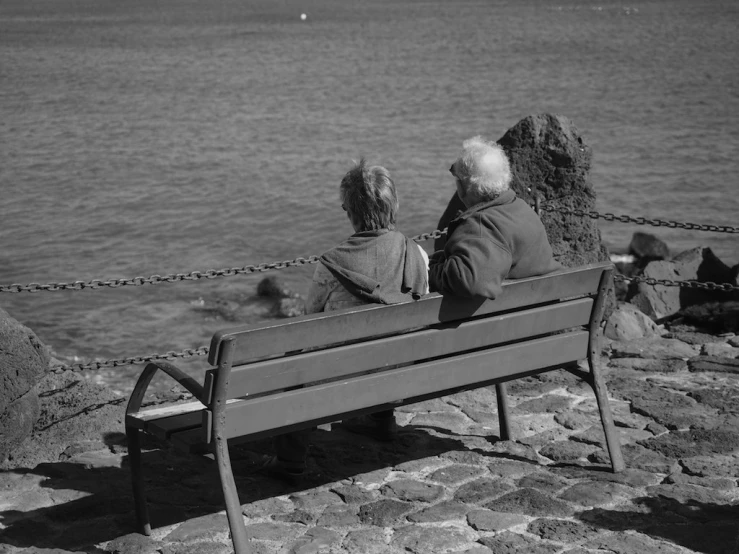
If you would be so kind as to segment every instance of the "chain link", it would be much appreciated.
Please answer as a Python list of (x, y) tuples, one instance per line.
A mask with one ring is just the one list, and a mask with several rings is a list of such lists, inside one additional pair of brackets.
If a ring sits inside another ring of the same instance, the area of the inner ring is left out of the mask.
[(666, 279), (659, 279), (648, 277), (636, 276), (632, 277), (628, 277), (621, 274), (614, 274), (614, 281), (621, 282), (626, 282), (643, 283), (652, 286), (674, 286), (686, 288), (728, 292), (731, 291), (739, 291), (739, 286), (728, 283), (702, 282), (693, 280), (688, 280), (678, 281)]
[(91, 362), (86, 364), (63, 365), (54, 367), (51, 371), (53, 373), (61, 373), (68, 370), (74, 371), (97, 370), (108, 367), (114, 367), (143, 364), (158, 360), (170, 360), (180, 358), (184, 358), (207, 355), (209, 351), (209, 347), (204, 346), (192, 349), (186, 349), (180, 352), (170, 351), (163, 354), (158, 354), (100, 361)]
[(204, 279), (208, 279), (278, 270), (308, 264), (318, 263), (318, 256), (310, 256), (306, 257), (299, 257), (293, 260), (244, 266), (239, 268), (229, 268), (164, 275), (154, 275), (147, 277), (122, 278), (106, 280), (94, 279), (90, 281), (77, 281), (66, 283), (53, 283), (47, 284), (31, 283), (26, 285), (20, 284), (0, 285), (0, 293), (5, 292), (17, 293), (22, 292), (34, 293), (44, 291), (97, 289), (103, 287), (116, 288), (124, 286), (139, 286), (149, 284), (155, 284)]
[(681, 229), (735, 234), (739, 233), (739, 227), (735, 227), (723, 225), (700, 224), (679, 222), (669, 220), (651, 219), (643, 217), (634, 217), (627, 215), (617, 215), (610, 213), (603, 214), (593, 211), (588, 211), (577, 209), (558, 207), (542, 204), (539, 209), (549, 212), (555, 212), (583, 217), (588, 217), (592, 219), (601, 219), (611, 222), (615, 221), (623, 223), (634, 223), (640, 225), (649, 225), (659, 227), (677, 228)]

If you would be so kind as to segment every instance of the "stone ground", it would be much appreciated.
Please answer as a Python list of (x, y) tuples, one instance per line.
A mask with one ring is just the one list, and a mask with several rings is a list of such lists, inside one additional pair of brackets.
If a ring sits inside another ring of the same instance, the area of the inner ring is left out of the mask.
[[(499, 442), (494, 390), (485, 388), (403, 408), (397, 415), (403, 429), (395, 443), (384, 444), (324, 426), (312, 434), (311, 476), (299, 487), (288, 486), (255, 472), (260, 455), (270, 452), (268, 441), (232, 449), (233, 465), (253, 553), (458, 553), (605, 554), (688, 553), (727, 554), (739, 552), (739, 347), (736, 337), (703, 336), (688, 329), (657, 338), (607, 346), (609, 391), (628, 469), (620, 474), (611, 474), (592, 391), (564, 371), (509, 383), (514, 441)], [(71, 552), (137, 554), (225, 553), (232, 550), (215, 464), (151, 445), (144, 455), (146, 485), (154, 530), (150, 538), (135, 533), (125, 436), (111, 431), (104, 449), (66, 453), (67, 460), (0, 473), (0, 554)]]

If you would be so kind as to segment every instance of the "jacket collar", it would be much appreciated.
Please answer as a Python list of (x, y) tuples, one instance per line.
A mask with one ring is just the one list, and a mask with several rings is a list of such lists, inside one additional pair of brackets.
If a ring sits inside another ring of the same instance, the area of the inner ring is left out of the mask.
[(512, 202), (516, 199), (516, 194), (514, 190), (508, 189), (492, 200), (481, 202), (470, 207), (466, 210), (459, 213), (456, 218), (457, 220), (466, 219), (481, 211), (493, 206), (508, 204)]

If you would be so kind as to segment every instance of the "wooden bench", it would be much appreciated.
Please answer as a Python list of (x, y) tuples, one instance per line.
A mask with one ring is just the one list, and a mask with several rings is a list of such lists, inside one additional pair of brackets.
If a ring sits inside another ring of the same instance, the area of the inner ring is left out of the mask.
[[(126, 424), (137, 520), (143, 533), (151, 533), (141, 475), (140, 434), (149, 433), (196, 453), (215, 453), (235, 550), (239, 554), (248, 552), (246, 533), (229, 457), (227, 440), (261, 438), (488, 385), (496, 385), (501, 440), (511, 437), (504, 382), (518, 378), (563, 368), (583, 379), (594, 389), (614, 473), (623, 470), (624, 464), (608, 401), (606, 388), (598, 369), (602, 318), (607, 292), (612, 283), (612, 265), (604, 263), (560, 271), (550, 275), (505, 282), (502, 293), (496, 300), (475, 300), (429, 295), (418, 300), (396, 305), (374, 305), (226, 329), (213, 335), (209, 356), (210, 369), (206, 371), (203, 386), (168, 362), (149, 363), (139, 378), (127, 407)], [(155, 371), (167, 372), (199, 400), (183, 405), (141, 409), (141, 401)], [(577, 364), (586, 359), (588, 371)]]

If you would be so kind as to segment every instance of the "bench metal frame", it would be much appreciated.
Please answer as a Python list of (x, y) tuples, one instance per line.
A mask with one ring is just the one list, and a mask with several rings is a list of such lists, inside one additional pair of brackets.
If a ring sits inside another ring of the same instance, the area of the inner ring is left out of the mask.
[[(614, 473), (625, 467), (599, 366), (603, 312), (612, 280), (613, 264), (603, 263), (562, 270), (549, 275), (504, 282), (502, 295), (493, 300), (451, 298), (434, 294), (404, 304), (367, 306), (221, 330), (212, 337), (209, 359), (211, 366), (202, 385), (168, 362), (148, 363), (134, 389), (125, 414), (134, 498), (139, 529), (145, 534), (151, 534), (141, 471), (141, 434), (149, 433), (194, 453), (212, 453), (217, 461), (235, 552), (241, 554), (250, 551), (229, 455), (228, 439), (257, 439), (484, 386), (495, 385), (501, 440), (511, 439), (505, 381), (563, 368), (589, 383), (595, 394)], [(194, 395), (198, 401), (174, 406), (140, 409), (147, 388), (156, 371), (163, 371)], [(587, 371), (577, 364), (584, 359), (587, 363)]]

